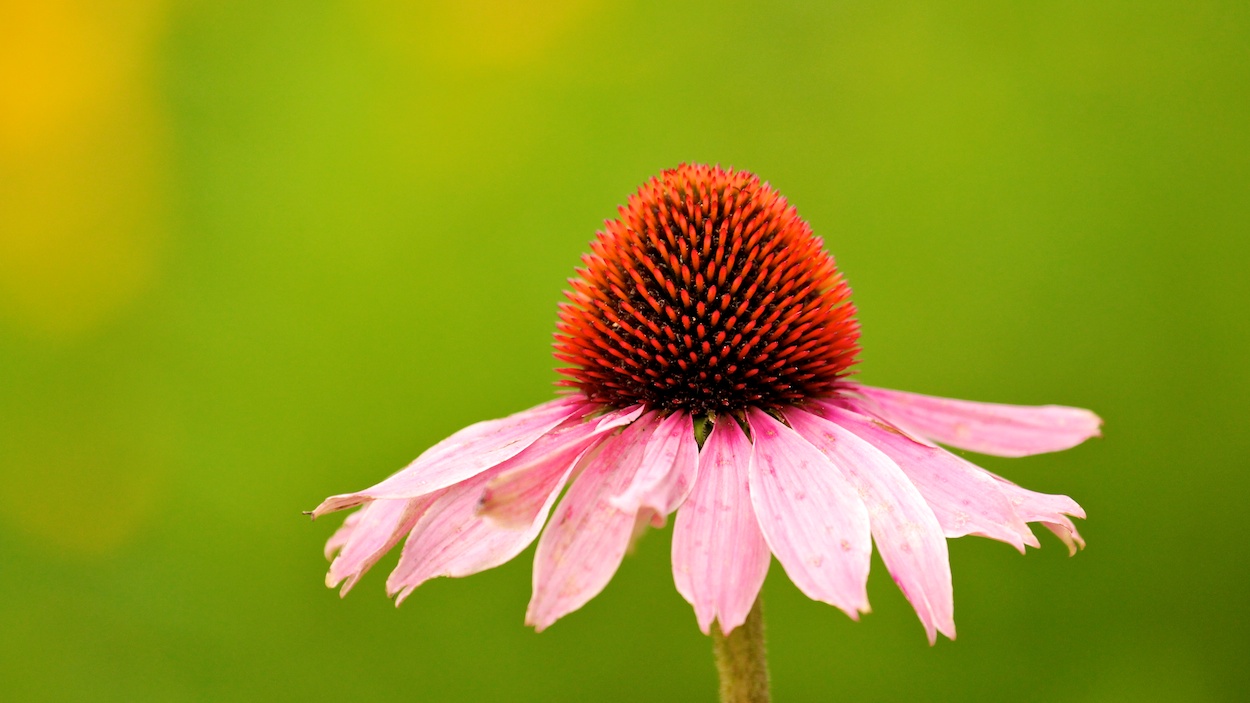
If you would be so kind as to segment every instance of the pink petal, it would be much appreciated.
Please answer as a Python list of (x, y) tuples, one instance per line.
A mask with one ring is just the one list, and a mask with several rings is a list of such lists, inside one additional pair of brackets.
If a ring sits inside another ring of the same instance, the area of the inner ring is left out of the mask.
[[(421, 583), (439, 576), (462, 577), (497, 566), (515, 557), (535, 539), (558, 496), (581, 459), (603, 436), (642, 413), (640, 407), (609, 413), (601, 418), (584, 421), (579, 416), (570, 419), (509, 460), (440, 493), (413, 528), (405, 544), (399, 564), (386, 583), (388, 590), (401, 603)], [(496, 515), (505, 515), (507, 524), (501, 524)], [(497, 485), (502, 485), (504, 490), (491, 492)]]
[(649, 508), (643, 507), (637, 513), (626, 554), (632, 554), (641, 538), (652, 528), (657, 529), (663, 529), (667, 523), (667, 517)]
[(1085, 518), (1085, 512), (1076, 502), (1067, 496), (1039, 493), (1026, 489), (990, 473), (998, 482), (999, 487), (1009, 499), (1018, 515), (1026, 522), (1040, 522), (1063, 541), (1072, 555), (1085, 547), (1085, 542), (1067, 515)]
[[(839, 408), (860, 415), (869, 420), (875, 420), (888, 427), (892, 431), (904, 436), (916, 443), (935, 448), (940, 447), (918, 431), (908, 426), (897, 418), (887, 419), (878, 404), (865, 398), (848, 395), (840, 395), (816, 401), (808, 409), (821, 416), (824, 408)], [(858, 393), (861, 387), (848, 384), (843, 389)]]
[[(483, 474), (445, 490), (438, 495), (414, 526), (405, 543), (399, 563), (386, 582), (388, 594), (397, 597), (397, 605), (407, 598), (415, 588), (430, 579), (443, 576), (463, 577), (498, 566), (512, 559), (527, 547), (537, 535), (564, 484), (562, 480), (570, 467), (566, 464), (564, 472), (555, 474), (555, 479), (545, 486), (546, 492), (536, 507), (529, 523), (518, 529), (501, 527), (494, 522), (476, 514), (480, 496), (496, 470)], [(570, 464), (575, 458), (566, 459)]]
[(611, 499), (634, 479), (653, 440), (658, 419), (654, 413), (648, 413), (618, 434), (604, 440), (598, 451), (585, 457), (582, 471), (558, 506), (538, 543), (533, 572), (533, 595), (527, 610), (526, 622), (541, 631), (563, 616), (581, 607), (605, 587), (619, 566), (630, 544), (638, 511), (623, 511), (613, 506)]
[(856, 489), (829, 459), (793, 430), (759, 409), (751, 408), (747, 414), (754, 441), (749, 473), (750, 496), (766, 541), (795, 585), (809, 597), (837, 606), (854, 619), (869, 609), (866, 587), (872, 549), (868, 513)]
[(1057, 405), (1025, 406), (977, 402), (942, 398), (906, 392), (855, 385), (850, 388), (875, 404), (886, 421), (918, 432), (930, 439), (948, 445), (985, 454), (1016, 457), (1068, 449), (1092, 437), (1100, 436), (1101, 418), (1088, 410)]
[(382, 500), (369, 503), (348, 518), (327, 544), (327, 555), (339, 550), (338, 556), (334, 559), (327, 574), (326, 585), (332, 588), (343, 582), (340, 595), (345, 596), (369, 568), (398, 543), (416, 521), (428, 501), (423, 498), (409, 500)]
[(590, 410), (583, 396), (572, 394), (504, 418), (477, 423), (461, 430), (430, 448), (405, 468), (373, 487), (354, 493), (337, 495), (326, 499), (312, 513), (314, 518), (326, 513), (351, 507), (379, 498), (393, 499), (418, 497), (455, 484), (472, 477), (515, 456), (545, 434), (571, 417), (578, 416)]
[(785, 416), (796, 432), (824, 454), (857, 490), (867, 509), (871, 531), (888, 571), (915, 609), (925, 628), (931, 644), (935, 643), (938, 630), (953, 640), (955, 635), (952, 580), (946, 542), (937, 518), (920, 493), (896, 464), (887, 456), (867, 442), (837, 424), (797, 408), (785, 410)]
[(346, 517), (341, 525), (329, 539), (325, 545), (324, 552), (326, 559), (332, 561), (336, 553), (342, 549), (350, 539), (355, 527), (359, 520), (364, 509), (352, 512)]
[(726, 635), (744, 622), (766, 577), (770, 561), (770, 554), (751, 504), (748, 475), (751, 444), (732, 417), (724, 416), (715, 425), (700, 454), (699, 469), (690, 494), (677, 512), (672, 542), (672, 558), (675, 584), (680, 594), (693, 605), (700, 629), (707, 634), (713, 621), (718, 621), (722, 632)]
[(610, 411), (597, 418), (592, 418), (592, 421), (596, 421), (596, 430), (599, 432), (607, 432), (614, 429), (625, 426), (639, 418), (645, 412), (645, 408), (642, 404)]
[(857, 413), (852, 413), (828, 403), (820, 402), (811, 405), (810, 409), (821, 414), (873, 445), (899, 466), (933, 511), (946, 536), (953, 537), (975, 534), (1006, 542), (1023, 552), (1026, 545), (1038, 546), (1036, 538), (1017, 514), (993, 477), (978, 467), (942, 449), (918, 443), (891, 426)]
[(1071, 520), (1064, 517), (1060, 517), (1061, 522), (1043, 522), (1042, 525), (1056, 535), (1068, 548), (1070, 556), (1074, 556), (1076, 552), (1085, 548), (1086, 542), (1079, 533)]
[(631, 408), (613, 411), (598, 419), (587, 422), (573, 419), (541, 438), (525, 451), (501, 465), (482, 493), (478, 513), (505, 527), (519, 527), (530, 523), (537, 508), (545, 499), (548, 486), (577, 464), (577, 458), (613, 431), (636, 420), (643, 412), (641, 405)]
[(693, 483), (697, 465), (699, 448), (695, 439), (692, 417), (686, 412), (674, 412), (662, 420), (656, 429), (654, 438), (648, 443), (640, 468), (626, 488), (612, 499), (613, 506), (627, 513), (635, 513), (646, 506), (662, 517), (673, 512), (687, 496)]

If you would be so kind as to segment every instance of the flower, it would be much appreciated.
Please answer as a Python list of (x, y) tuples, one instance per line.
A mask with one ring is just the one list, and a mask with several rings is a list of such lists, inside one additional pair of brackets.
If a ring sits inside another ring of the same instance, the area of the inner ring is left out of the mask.
[(890, 573), (917, 612), (932, 644), (938, 632), (955, 637), (947, 538), (978, 534), (1023, 548), (1040, 545), (1026, 523), (1039, 521), (1074, 550), (1085, 545), (1069, 516), (1086, 516), (1070, 497), (1031, 492), (974, 465), (937, 444), (1005, 457), (1063, 450), (1099, 434), (1100, 418), (1087, 410), (1058, 406), (1029, 407), (954, 400), (865, 386), (848, 377), (858, 353), (858, 327), (849, 289), (820, 240), (780, 194), (748, 172), (684, 164), (645, 183), (597, 236), (560, 309), (554, 347), (568, 393), (532, 409), (467, 427), (434, 446), (397, 474), (363, 491), (329, 497), (313, 515), (362, 505), (327, 542), (328, 584), (345, 594), (381, 556), (405, 540), (398, 564), (387, 580), (387, 592), (401, 602), (421, 583), (438, 576), (461, 577), (500, 565), (516, 556), (538, 537), (527, 623), (542, 630), (595, 597), (611, 579), (637, 534), (676, 513), (671, 549), (674, 581), (706, 634), (715, 622), (725, 635), (745, 622), (774, 556), (802, 593), (840, 608), (854, 619), (869, 609), (866, 587), (873, 541)]

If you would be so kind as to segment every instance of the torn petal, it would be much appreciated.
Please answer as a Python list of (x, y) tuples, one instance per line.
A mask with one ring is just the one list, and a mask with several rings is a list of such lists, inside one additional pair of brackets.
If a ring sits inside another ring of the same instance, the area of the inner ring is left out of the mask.
[(1084, 519), (1086, 515), (1081, 506), (1068, 496), (1036, 492), (1022, 487), (994, 474), (990, 474), (998, 483), (999, 487), (1009, 499), (1018, 515), (1026, 522), (1039, 522), (1062, 540), (1072, 555), (1085, 547), (1085, 542), (1068, 516), (1074, 516)]
[(371, 502), (349, 517), (327, 545), (327, 553), (332, 545), (339, 544), (338, 554), (332, 562), (326, 577), (326, 586), (332, 588), (342, 583), (340, 595), (345, 596), (358, 581), (378, 560), (398, 543), (413, 525), (428, 502), (425, 497), (409, 500), (383, 500)]

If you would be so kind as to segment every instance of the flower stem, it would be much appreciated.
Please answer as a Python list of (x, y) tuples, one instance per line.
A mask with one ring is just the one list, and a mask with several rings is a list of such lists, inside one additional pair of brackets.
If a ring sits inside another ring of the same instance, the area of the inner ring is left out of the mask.
[(744, 624), (727, 635), (723, 635), (717, 623), (712, 625), (712, 636), (716, 663), (720, 679), (720, 699), (722, 703), (768, 703), (770, 695), (761, 600), (757, 598)]

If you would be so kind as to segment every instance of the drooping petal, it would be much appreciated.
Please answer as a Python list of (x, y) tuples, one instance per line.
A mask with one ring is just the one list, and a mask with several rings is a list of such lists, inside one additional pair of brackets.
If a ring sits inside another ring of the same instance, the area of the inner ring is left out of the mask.
[(897, 464), (932, 509), (947, 538), (974, 534), (1005, 542), (1023, 552), (1026, 546), (1039, 546), (1036, 538), (1015, 510), (992, 476), (978, 467), (942, 449), (917, 442), (893, 427), (859, 413), (853, 413), (829, 403), (818, 402), (810, 405), (811, 409), (845, 428), (874, 446)]
[[(478, 513), (505, 527), (518, 527), (531, 523), (535, 508), (545, 499), (547, 487), (569, 468), (577, 465), (577, 457), (595, 445), (611, 432), (636, 420), (644, 410), (639, 406), (610, 412), (601, 418), (587, 422), (573, 419), (541, 438), (525, 451), (502, 465), (482, 493)], [(559, 455), (561, 461), (551, 461), (551, 457)]]
[(652, 440), (647, 443), (646, 452), (639, 468), (632, 481), (617, 495), (612, 498), (613, 506), (627, 513), (633, 513), (644, 507), (649, 508), (662, 517), (674, 512), (689, 493), (697, 467), (699, 450), (694, 434), (693, 420), (687, 412), (674, 412), (661, 421)]
[(707, 634), (713, 621), (717, 621), (723, 633), (727, 634), (744, 622), (766, 577), (771, 557), (751, 503), (748, 478), (751, 444), (732, 417), (724, 416), (714, 427), (700, 454), (698, 471), (691, 491), (677, 513), (672, 541), (672, 558), (675, 584), (680, 594), (693, 605), (700, 629)]
[(563, 397), (501, 419), (478, 422), (459, 431), (430, 448), (405, 468), (374, 486), (355, 493), (337, 495), (326, 499), (312, 513), (314, 518), (326, 513), (351, 507), (379, 498), (393, 499), (418, 497), (455, 484), (472, 477), (515, 456), (551, 430), (572, 417), (580, 416), (591, 409), (580, 394)]
[(1086, 515), (1080, 505), (1067, 496), (1041, 493), (1026, 489), (998, 476), (990, 474), (997, 480), (999, 487), (1009, 499), (1018, 515), (1026, 522), (1040, 522), (1060, 538), (1068, 548), (1071, 556), (1085, 547), (1085, 542), (1068, 516), (1070, 515), (1084, 519)]
[(542, 526), (563, 485), (560, 474), (550, 483), (529, 524), (518, 528), (506, 528), (475, 514), (481, 494), (492, 475), (488, 472), (456, 485), (440, 493), (414, 526), (404, 545), (399, 564), (387, 580), (387, 590), (400, 604), (422, 583), (435, 577), (463, 577), (498, 566), (514, 558), (534, 540)]
[(852, 389), (872, 402), (886, 421), (919, 432), (931, 440), (970, 451), (999, 456), (1016, 457), (1068, 449), (1092, 437), (1100, 436), (1101, 419), (1089, 410), (1058, 405), (1023, 406), (950, 399), (859, 385), (853, 385)]
[(582, 425), (562, 434), (545, 437), (528, 451), (492, 471), (478, 496), (476, 514), (505, 529), (519, 529), (531, 522), (538, 506), (544, 502), (551, 486), (567, 474), (571, 475), (583, 455), (597, 450), (595, 445), (604, 438), (604, 433), (597, 433), (592, 425)]
[[(512, 458), (468, 480), (440, 492), (413, 528), (404, 546), (400, 561), (387, 582), (388, 592), (402, 602), (421, 583), (439, 576), (462, 577), (497, 566), (515, 557), (534, 540), (581, 458), (595, 449), (594, 444), (623, 423), (630, 422), (639, 415), (641, 409), (626, 409), (587, 421), (577, 417), (571, 418)], [(490, 492), (505, 479), (503, 491)], [(504, 515), (507, 519), (501, 522), (496, 515)]]
[(345, 596), (369, 568), (398, 543), (416, 521), (428, 501), (424, 497), (410, 500), (382, 500), (369, 503), (348, 518), (327, 544), (327, 554), (338, 551), (326, 576), (327, 587), (333, 588), (342, 582), (340, 596)]
[(785, 417), (796, 432), (828, 457), (857, 490), (867, 509), (872, 534), (886, 567), (917, 613), (925, 628), (931, 644), (935, 643), (938, 630), (953, 640), (955, 636), (952, 581), (946, 541), (936, 517), (920, 493), (898, 466), (886, 455), (864, 440), (837, 424), (797, 408), (785, 410)]
[(765, 539), (795, 585), (809, 597), (834, 605), (854, 619), (869, 609), (866, 587), (872, 549), (868, 513), (856, 489), (828, 458), (794, 431), (762, 410), (750, 408), (747, 415), (753, 436), (753, 450), (749, 473), (750, 496)]
[(618, 568), (630, 544), (638, 511), (623, 511), (613, 505), (611, 499), (634, 479), (653, 440), (658, 418), (650, 412), (628, 426), (622, 433), (605, 439), (597, 452), (586, 457), (582, 470), (556, 509), (538, 543), (533, 572), (533, 595), (526, 612), (526, 622), (540, 632), (563, 616), (581, 607), (605, 587)]

